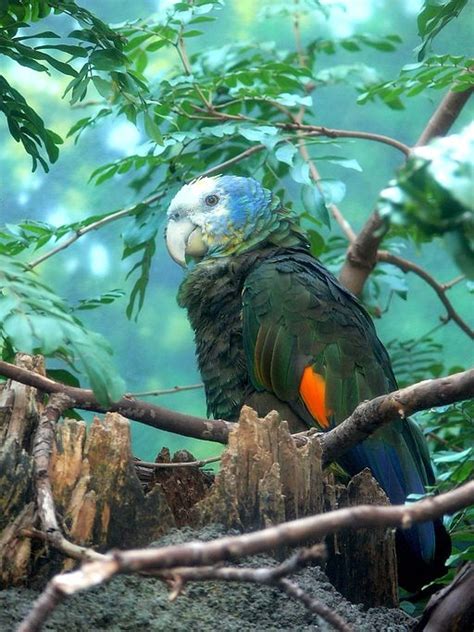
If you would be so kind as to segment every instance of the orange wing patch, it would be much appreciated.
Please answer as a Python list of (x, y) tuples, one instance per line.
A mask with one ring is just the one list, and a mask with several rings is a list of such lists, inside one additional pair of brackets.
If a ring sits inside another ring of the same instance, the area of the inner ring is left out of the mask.
[(317, 421), (319, 425), (325, 428), (329, 428), (330, 424), (327, 416), (331, 411), (326, 410), (325, 398), (326, 394), (326, 382), (322, 375), (315, 372), (311, 366), (307, 366), (304, 370), (299, 388), (299, 392), (306, 406), (311, 414)]

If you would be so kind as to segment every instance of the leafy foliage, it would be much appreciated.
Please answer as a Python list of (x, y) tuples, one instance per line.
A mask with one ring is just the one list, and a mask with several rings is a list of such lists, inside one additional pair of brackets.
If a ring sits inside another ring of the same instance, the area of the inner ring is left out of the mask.
[[(84, 99), (91, 81), (97, 88), (107, 82), (100, 76), (106, 72), (119, 84), (134, 94), (138, 93), (141, 82), (135, 75), (126, 71), (127, 58), (122, 52), (124, 41), (121, 36), (90, 12), (78, 6), (71, 0), (11, 0), (0, 4), (0, 55), (5, 55), (17, 63), (32, 70), (49, 74), (51, 68), (72, 78), (64, 93), (70, 95), (70, 104)], [(32, 158), (34, 171), (40, 163), (44, 170), (48, 171), (48, 162), (55, 162), (59, 153), (57, 146), (62, 143), (62, 139), (52, 131), (45, 128), (43, 120), (28, 104), (22, 95), (0, 76), (0, 109), (6, 117), (10, 132), (15, 140), (19, 141)], [(62, 36), (51, 30), (41, 31), (30, 34), (24, 34), (34, 24), (49, 16), (52, 12), (56, 15), (66, 15), (78, 22), (81, 28), (72, 30), (68, 35)], [(82, 65), (77, 69), (79, 59)]]
[(467, 0), (425, 0), (423, 7), (418, 16), (417, 22), (418, 26), (418, 32), (422, 40), (420, 46), (415, 49), (418, 54), (419, 61), (423, 60), (426, 53), (426, 49), (431, 45), (432, 41), (449, 22), (457, 17), (467, 4)]
[(14, 349), (29, 353), (41, 353), (50, 357), (59, 357), (72, 365), (76, 360), (80, 361), (94, 390), (99, 401), (105, 405), (120, 398), (124, 391), (124, 384), (112, 367), (110, 361), (111, 349), (102, 337), (86, 329), (78, 319), (72, 315), (67, 305), (22, 264), (0, 255), (0, 319), (2, 326), (0, 341), (2, 356), (9, 359)]
[(474, 85), (474, 75), (468, 69), (472, 67), (474, 60), (466, 57), (446, 54), (447, 55), (433, 55), (421, 62), (405, 65), (401, 70), (399, 77), (390, 81), (375, 83), (359, 96), (358, 103), (362, 104), (379, 98), (392, 109), (405, 109), (400, 96), (413, 97), (429, 89), (445, 89), (449, 88), (454, 91), (465, 91)]
[(395, 180), (382, 192), (378, 206), (379, 213), (395, 224), (416, 226), (418, 230), (417, 235), (419, 240), (430, 240), (434, 235), (443, 236), (447, 246), (457, 264), (468, 277), (474, 278), (474, 201), (473, 190), (474, 160), (474, 125), (471, 125), (459, 134), (437, 139), (427, 146), (415, 149)]

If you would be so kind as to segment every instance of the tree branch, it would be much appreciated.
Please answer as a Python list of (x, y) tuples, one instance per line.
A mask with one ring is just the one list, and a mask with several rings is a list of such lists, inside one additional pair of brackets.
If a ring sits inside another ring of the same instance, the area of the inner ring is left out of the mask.
[(320, 435), (320, 439), (323, 449), (323, 460), (326, 464), (337, 459), (349, 449), (365, 439), (383, 425), (400, 418), (404, 419), (416, 412), (434, 407), (441, 406), (474, 397), (474, 368), (448, 377), (426, 380), (372, 400), (359, 404), (351, 416), (330, 431)]
[(393, 527), (409, 528), (414, 522), (425, 522), (467, 507), (474, 501), (474, 480), (454, 490), (407, 505), (391, 506), (364, 505), (336, 510), (323, 514), (302, 518), (258, 531), (237, 536), (223, 537), (210, 542), (195, 542), (153, 549), (118, 551), (107, 554), (104, 560), (85, 564), (79, 570), (55, 576), (48, 585), (18, 629), (18, 632), (37, 632), (61, 600), (75, 593), (109, 581), (117, 574), (145, 571), (156, 571), (181, 567), (210, 565), (225, 561), (234, 561), (246, 556), (270, 551), (285, 546), (294, 546), (309, 540), (319, 539), (331, 533), (335, 533), (344, 528)]
[(328, 128), (323, 126), (319, 126), (296, 123), (282, 123), (275, 126), (288, 130), (297, 130), (304, 131), (306, 136), (323, 136), (331, 138), (350, 138), (368, 140), (388, 145), (397, 149), (407, 156), (410, 154), (411, 148), (398, 140), (385, 135), (369, 132), (354, 130), (348, 130)]
[(67, 248), (81, 237), (90, 232), (98, 229), (108, 224), (128, 216), (138, 209), (142, 205), (148, 206), (154, 203), (163, 197), (165, 193), (158, 193), (150, 196), (144, 200), (131, 206), (115, 212), (93, 223), (83, 227), (74, 232), (71, 236), (59, 244), (59, 245), (30, 262), (27, 266), (31, 269), (36, 267), (59, 252)]
[(91, 390), (78, 388), (62, 384), (51, 379), (0, 360), (0, 374), (14, 380), (34, 387), (46, 393), (65, 393), (74, 403), (72, 407), (99, 413), (118, 412), (124, 416), (152, 427), (182, 435), (226, 444), (228, 435), (234, 424), (224, 420), (210, 420), (181, 413), (138, 400), (129, 399), (125, 397), (106, 408), (99, 403)]
[(316, 598), (312, 597), (293, 582), (287, 579), (286, 576), (295, 572), (316, 559), (324, 559), (326, 550), (324, 545), (319, 544), (307, 549), (302, 549), (283, 563), (274, 567), (258, 568), (219, 566), (205, 566), (176, 568), (170, 571), (157, 572), (157, 576), (170, 582), (172, 586), (171, 600), (175, 600), (180, 594), (188, 582), (195, 581), (232, 581), (253, 583), (278, 587), (292, 598), (301, 601), (308, 609), (322, 618), (340, 632), (351, 632), (353, 628), (337, 614)]
[(203, 382), (198, 384), (179, 386), (175, 386), (171, 388), (130, 393), (126, 393), (125, 397), (130, 398), (134, 398), (148, 396), (159, 396), (171, 394), (192, 390), (203, 389)]
[[(345, 286), (357, 296), (360, 296), (365, 283), (377, 262), (377, 250), (387, 230), (387, 226), (375, 210), (367, 221), (354, 242), (350, 244), (346, 255), (346, 259), (341, 270), (339, 278), (341, 282)], [(436, 136), (446, 134), (460, 114), (465, 104), (472, 93), (472, 88), (462, 92), (455, 92), (449, 91), (433, 115), (418, 139), (416, 146), (426, 144)]]
[(152, 462), (142, 461), (141, 459), (137, 459), (134, 461), (134, 465), (147, 468), (154, 469), (160, 469), (190, 467), (197, 467), (199, 468), (212, 463), (218, 462), (221, 460), (221, 456), (217, 456), (209, 458), (193, 461), (167, 462)]
[[(417, 141), (415, 146), (421, 146), (425, 145), (435, 137), (446, 135), (458, 117), (460, 113), (474, 91), (474, 85), (462, 92), (457, 92), (449, 91), (442, 100), (425, 127)], [(473, 72), (473, 69), (469, 69), (465, 72)]]
[(91, 549), (77, 545), (67, 540), (62, 533), (57, 520), (55, 506), (49, 474), (50, 460), (53, 447), (55, 432), (55, 426), (59, 419), (66, 409), (71, 407), (74, 403), (73, 399), (63, 392), (56, 392), (51, 395), (50, 399), (40, 416), (34, 439), (32, 452), (34, 461), (34, 477), (36, 489), (36, 503), (43, 531), (32, 530), (28, 533), (22, 533), (31, 537), (39, 537), (47, 542), (65, 554), (75, 559), (86, 560), (90, 561), (103, 559), (102, 555)]
[(465, 277), (458, 277), (449, 283), (444, 285), (439, 283), (425, 270), (416, 264), (410, 261), (384, 250), (380, 250), (377, 254), (377, 260), (393, 264), (406, 273), (412, 272), (424, 280), (427, 284), (431, 286), (438, 296), (440, 300), (446, 309), (447, 315), (443, 320), (445, 323), (451, 320), (457, 324), (471, 339), (474, 339), (474, 331), (459, 315), (446, 295), (446, 291), (452, 287), (460, 279)]
[[(323, 451), (323, 461), (327, 463), (336, 459), (347, 450), (364, 439), (384, 424), (417, 411), (453, 403), (474, 397), (474, 369), (442, 378), (427, 380), (360, 404), (349, 418), (335, 428), (320, 435)], [(186, 436), (225, 444), (235, 423), (225, 420), (210, 420), (181, 413), (144, 402), (123, 398), (106, 409), (95, 398), (92, 391), (65, 385), (38, 374), (0, 360), (0, 375), (34, 387), (46, 393), (64, 393), (73, 402), (72, 407), (101, 413), (116, 412), (148, 426)], [(305, 438), (300, 436), (296, 440), (300, 443), (305, 443)]]
[(300, 586), (286, 578), (281, 578), (277, 585), (283, 589), (287, 595), (302, 602), (308, 609), (316, 614), (326, 621), (337, 630), (341, 632), (350, 632), (354, 629), (345, 620), (319, 600), (309, 595), (304, 591), (302, 590)]
[(32, 452), (34, 460), (34, 474), (36, 489), (37, 506), (43, 530), (51, 540), (62, 537), (57, 521), (49, 474), (50, 458), (53, 447), (56, 424), (63, 412), (73, 404), (73, 400), (61, 391), (51, 396), (48, 404), (40, 416), (34, 439)]

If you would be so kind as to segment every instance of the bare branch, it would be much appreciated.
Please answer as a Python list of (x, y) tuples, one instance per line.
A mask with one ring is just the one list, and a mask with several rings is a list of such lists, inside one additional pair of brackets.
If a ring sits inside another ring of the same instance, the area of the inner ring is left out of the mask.
[(337, 614), (316, 598), (310, 596), (295, 583), (288, 580), (285, 576), (297, 571), (308, 563), (316, 559), (324, 559), (326, 555), (325, 545), (318, 544), (308, 549), (303, 549), (281, 564), (275, 567), (257, 568), (218, 566), (207, 566), (176, 568), (170, 571), (158, 571), (158, 576), (171, 582), (173, 589), (169, 600), (175, 600), (189, 581), (214, 581), (218, 580), (231, 582), (233, 581), (254, 583), (278, 587), (290, 597), (300, 601), (311, 611), (324, 619), (336, 629), (342, 632), (352, 632), (352, 627)]
[(425, 270), (416, 264), (410, 261), (384, 250), (380, 250), (377, 254), (377, 260), (393, 264), (405, 272), (412, 272), (424, 280), (427, 284), (431, 286), (438, 296), (440, 300), (446, 309), (447, 315), (443, 322), (451, 320), (457, 324), (471, 339), (474, 339), (474, 331), (459, 315), (446, 295), (446, 291), (458, 282), (464, 278), (464, 274), (458, 277), (449, 283), (443, 285), (439, 283)]
[(129, 399), (125, 397), (106, 408), (98, 402), (91, 390), (78, 388), (62, 384), (51, 379), (0, 360), (0, 374), (12, 379), (34, 387), (46, 393), (64, 393), (74, 401), (74, 408), (100, 413), (111, 412), (118, 412), (124, 416), (149, 426), (187, 436), (226, 444), (228, 435), (234, 424), (224, 420), (210, 420), (181, 413), (138, 400)]
[(234, 157), (227, 160), (215, 166), (210, 168), (202, 173), (199, 177), (204, 177), (209, 176), (215, 174), (232, 166), (256, 153), (266, 149), (265, 145), (259, 144), (260, 145), (255, 145), (245, 150), (239, 154)]
[(455, 278), (450, 281), (443, 284), (442, 283), (442, 287), (445, 291), (450, 289), (462, 281), (466, 278), (466, 274), (462, 274), (455, 277)]
[(380, 217), (376, 210), (369, 218), (353, 242), (349, 245), (344, 263), (339, 276), (339, 281), (354, 294), (360, 296), (366, 281), (376, 264), (378, 248), (387, 230), (387, 226)]
[[(473, 93), (474, 87), (472, 86), (468, 89), (461, 92), (457, 92), (449, 91), (445, 96), (440, 103), (417, 141), (415, 146), (421, 146), (426, 144), (435, 137), (446, 135), (458, 117), (463, 108)], [(474, 69), (466, 69), (467, 73), (472, 73)]]
[(171, 388), (158, 390), (145, 391), (141, 392), (127, 393), (124, 397), (130, 398), (134, 398), (148, 396), (159, 396), (177, 393), (191, 390), (202, 389), (204, 385), (200, 382), (199, 384), (179, 386), (175, 386)]
[(79, 229), (68, 238), (63, 241), (57, 246), (29, 263), (28, 266), (31, 270), (36, 267), (59, 252), (67, 248), (81, 237), (90, 232), (98, 229), (108, 224), (128, 216), (137, 210), (140, 206), (148, 206), (154, 203), (163, 197), (165, 193), (158, 193), (150, 196), (141, 202), (115, 212), (93, 223)]
[(282, 123), (275, 126), (288, 130), (299, 130), (304, 131), (307, 136), (323, 136), (331, 138), (350, 138), (368, 140), (388, 145), (397, 149), (407, 156), (410, 154), (411, 148), (398, 140), (385, 135), (369, 132), (354, 130), (348, 130), (329, 128), (322, 126), (309, 125), (296, 123)]
[(49, 475), (50, 457), (53, 449), (55, 426), (63, 412), (73, 404), (73, 400), (64, 393), (60, 392), (53, 394), (43, 412), (41, 413), (33, 443), (34, 470), (38, 511), (44, 532), (48, 534), (48, 538), (54, 539), (56, 536), (61, 537), (61, 531), (58, 525), (55, 510), (53, 497)]
[[(328, 207), (333, 217), (342, 230), (349, 242), (352, 243), (357, 237), (350, 224), (344, 216), (341, 210), (336, 205), (332, 203)], [(320, 183), (321, 178), (318, 170), (314, 162), (310, 156), (304, 141), (304, 136), (300, 136), (300, 140), (298, 144), (300, 153), (302, 157), (307, 163), (309, 167), (311, 177), (320, 193), (322, 194), (322, 189)]]
[(445, 378), (427, 380), (359, 404), (350, 417), (329, 432), (320, 435), (320, 439), (323, 449), (323, 461), (327, 463), (336, 459), (351, 447), (364, 440), (382, 425), (401, 417), (403, 419), (418, 411), (474, 397), (474, 368)]
[(24, 530), (23, 534), (43, 539), (70, 557), (81, 560), (101, 560), (103, 556), (88, 548), (77, 545), (67, 540), (63, 535), (57, 520), (54, 501), (49, 474), (50, 459), (53, 446), (56, 423), (65, 410), (73, 405), (73, 399), (63, 392), (57, 392), (52, 394), (47, 405), (41, 413), (33, 443), (32, 453), (34, 460), (34, 468), (36, 491), (36, 503), (43, 531), (32, 529), (27, 534)]
[(342, 617), (332, 610), (319, 600), (307, 594), (300, 586), (286, 578), (279, 579), (278, 585), (285, 591), (287, 595), (302, 602), (307, 608), (325, 620), (337, 630), (341, 632), (351, 632), (353, 629)]
[(68, 540), (64, 537), (52, 537), (49, 533), (33, 528), (23, 528), (17, 533), (22, 537), (36, 539), (40, 540), (51, 545), (68, 557), (84, 562), (85, 561), (97, 561), (105, 559), (104, 555), (99, 553), (93, 549), (76, 544)]
[(193, 461), (171, 462), (149, 462), (138, 459), (134, 460), (134, 465), (135, 465), (152, 469), (158, 469), (190, 467), (202, 467), (209, 464), (221, 461), (221, 456), (217, 456), (209, 458)]
[(29, 614), (19, 627), (18, 632), (37, 632), (61, 600), (65, 597), (108, 581), (116, 574), (146, 571), (156, 571), (191, 566), (204, 566), (226, 561), (233, 561), (249, 555), (271, 551), (283, 546), (294, 546), (311, 539), (319, 539), (330, 533), (335, 533), (344, 528), (393, 527), (409, 528), (414, 522), (422, 522), (435, 519), (469, 506), (474, 500), (474, 480), (454, 490), (407, 505), (391, 506), (364, 505), (336, 510), (323, 514), (298, 519), (262, 530), (241, 535), (224, 537), (210, 542), (193, 542), (154, 549), (109, 552), (105, 560), (83, 564), (81, 569), (54, 577), (48, 584), (46, 590), (35, 603)]
[[(338, 458), (341, 454), (367, 437), (383, 424), (388, 423), (402, 415), (407, 416), (416, 411), (457, 402), (474, 397), (474, 368), (446, 377), (424, 381), (360, 404), (346, 421), (320, 436), (323, 450), (323, 460), (327, 463)], [(141, 401), (124, 398), (114, 403), (107, 409), (96, 400), (91, 390), (69, 386), (0, 360), (0, 375), (34, 387), (46, 393), (63, 393), (73, 401), (72, 407), (101, 413), (110, 412), (118, 412), (124, 416), (149, 426), (186, 436), (225, 444), (235, 423), (224, 420), (210, 420), (181, 413)], [(305, 439), (300, 436), (296, 440), (300, 443), (304, 443)]]

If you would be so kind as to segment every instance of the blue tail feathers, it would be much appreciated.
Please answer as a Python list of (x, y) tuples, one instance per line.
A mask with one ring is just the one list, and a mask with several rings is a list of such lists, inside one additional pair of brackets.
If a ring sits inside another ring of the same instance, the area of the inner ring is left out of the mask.
[[(362, 443), (349, 450), (340, 461), (341, 465), (352, 475), (368, 467), (387, 495), (392, 504), (404, 504), (410, 494), (426, 494), (426, 486), (434, 482), (434, 475), (429, 460), (423, 451), (424, 447), (419, 450), (417, 432), (412, 433), (412, 421), (409, 425), (403, 426), (403, 432), (389, 426), (383, 429)], [(443, 574), (445, 561), (450, 553), (451, 546), (449, 537), (440, 520), (418, 523), (407, 529), (398, 529), (396, 536), (399, 577), (400, 585), (410, 591), (415, 591), (433, 579)]]

